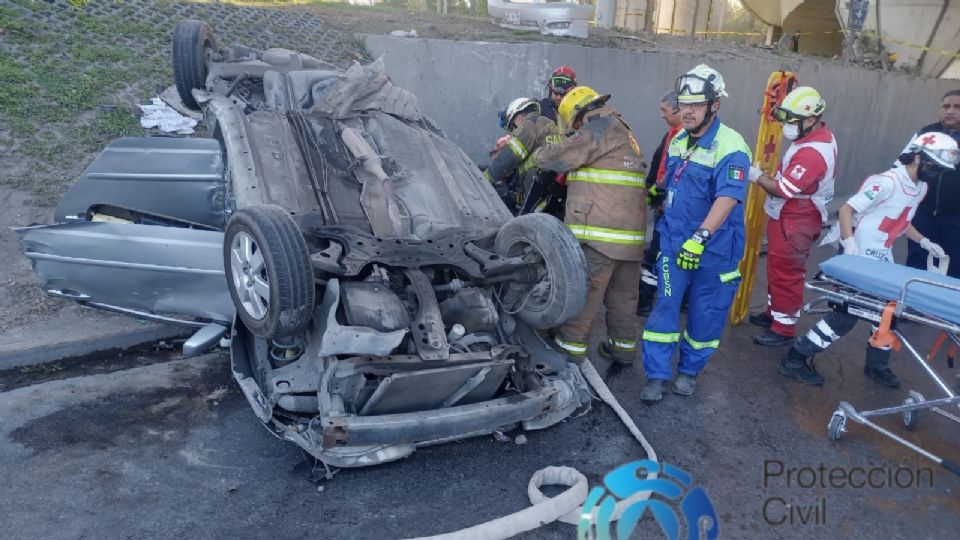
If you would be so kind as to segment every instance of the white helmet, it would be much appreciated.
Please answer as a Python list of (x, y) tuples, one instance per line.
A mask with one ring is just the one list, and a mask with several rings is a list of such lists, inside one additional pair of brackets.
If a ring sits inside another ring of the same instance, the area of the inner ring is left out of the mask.
[(947, 134), (939, 132), (929, 132), (918, 135), (907, 147), (906, 153), (920, 153), (924, 155), (941, 167), (953, 170), (960, 161), (960, 149), (955, 139)]
[(533, 110), (538, 114), (540, 114), (540, 106), (538, 102), (530, 98), (524, 97), (513, 100), (507, 107), (505, 114), (505, 118), (506, 122), (504, 127), (509, 130), (509, 127), (517, 115), (528, 110)]
[(677, 79), (675, 89), (678, 95), (678, 103), (697, 103), (716, 100), (722, 97), (729, 97), (725, 90), (725, 84), (720, 73), (704, 64), (700, 64)]

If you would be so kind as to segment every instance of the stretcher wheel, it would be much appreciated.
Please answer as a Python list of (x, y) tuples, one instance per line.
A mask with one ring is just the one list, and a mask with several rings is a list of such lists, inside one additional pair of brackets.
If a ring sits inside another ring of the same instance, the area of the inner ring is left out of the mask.
[(845, 431), (846, 419), (845, 415), (838, 413), (834, 413), (829, 422), (828, 427), (828, 435), (829, 439), (835, 441), (840, 439)]
[[(918, 413), (917, 409), (912, 411), (906, 411), (902, 413), (902, 417), (904, 425), (908, 430), (914, 429), (917, 423)], [(911, 392), (909, 396), (904, 401), (904, 405), (914, 405), (925, 401), (919, 393)]]

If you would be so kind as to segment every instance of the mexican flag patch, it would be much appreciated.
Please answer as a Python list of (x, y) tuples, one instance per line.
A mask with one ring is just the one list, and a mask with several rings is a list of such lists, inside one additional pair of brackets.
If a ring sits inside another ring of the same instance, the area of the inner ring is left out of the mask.
[(743, 181), (746, 177), (746, 173), (745, 168), (738, 166), (732, 165), (728, 167), (728, 179), (732, 180)]

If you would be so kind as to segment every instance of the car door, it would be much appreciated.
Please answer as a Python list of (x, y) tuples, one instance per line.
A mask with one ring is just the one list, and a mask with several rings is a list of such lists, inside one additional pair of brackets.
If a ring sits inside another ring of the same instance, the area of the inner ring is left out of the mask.
[(119, 139), (105, 148), (62, 199), (55, 213), (56, 224), (26, 227), (17, 229), (25, 255), (29, 258), (41, 287), (50, 295), (74, 299), (85, 304), (157, 320), (176, 320), (192, 323), (216, 322), (229, 325), (235, 315), (223, 271), (223, 226), (226, 216), (226, 189), (220, 145), (216, 140), (197, 138), (136, 137)]

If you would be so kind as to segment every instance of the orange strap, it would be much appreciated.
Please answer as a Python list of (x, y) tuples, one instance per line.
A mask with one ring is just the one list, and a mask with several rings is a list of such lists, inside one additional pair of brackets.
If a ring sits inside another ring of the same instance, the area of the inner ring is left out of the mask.
[[(946, 331), (941, 331), (938, 336), (933, 346), (927, 356), (927, 360), (928, 362), (934, 359), (937, 355), (941, 347), (945, 341), (947, 337)], [(950, 349), (954, 349), (957, 347), (955, 345)]]
[(894, 313), (897, 305), (896, 302), (889, 302), (883, 310), (880, 323), (877, 329), (871, 337), (869, 342), (872, 347), (879, 348), (891, 348), (895, 351), (899, 351), (901, 345), (899, 339), (891, 331)]
[[(782, 78), (775, 84), (769, 86), (765, 93), (767, 100), (767, 105), (760, 110), (761, 114), (768, 117), (769, 121), (776, 121), (773, 115), (773, 110), (780, 105), (782, 101), (790, 91), (794, 89), (798, 83), (796, 76), (791, 74)], [(787, 75), (786, 71), (781, 73)]]
[[(941, 331), (938, 336), (931, 350), (927, 356), (927, 361), (930, 362), (936, 357), (940, 349), (948, 337), (947, 333), (945, 331)], [(952, 341), (947, 353), (947, 364), (949, 368), (954, 368), (954, 361), (958, 354), (958, 344)]]

